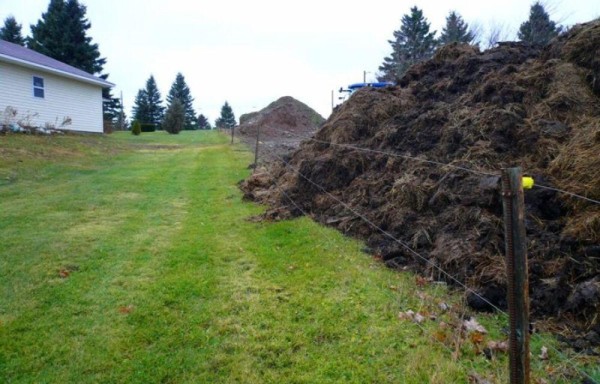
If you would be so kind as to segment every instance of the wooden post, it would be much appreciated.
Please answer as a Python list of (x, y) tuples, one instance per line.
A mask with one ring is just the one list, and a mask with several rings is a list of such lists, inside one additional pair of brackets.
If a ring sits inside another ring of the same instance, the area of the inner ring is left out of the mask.
[(253, 173), (256, 171), (258, 164), (258, 158), (259, 146), (260, 128), (260, 124), (258, 124), (257, 127), (256, 143), (255, 148), (254, 170)]
[(235, 127), (233, 125), (231, 128), (231, 144), (235, 143), (234, 142), (234, 131)]
[(502, 192), (504, 216), (507, 274), (507, 292), (510, 328), (509, 343), (509, 352), (510, 384), (530, 384), (529, 329), (529, 309), (528, 274), (526, 244), (526, 238), (524, 210), (524, 199), (521, 168), (502, 169)]

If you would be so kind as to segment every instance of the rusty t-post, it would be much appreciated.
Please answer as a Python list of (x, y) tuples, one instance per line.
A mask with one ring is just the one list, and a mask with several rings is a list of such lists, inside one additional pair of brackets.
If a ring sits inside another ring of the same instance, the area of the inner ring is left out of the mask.
[(260, 129), (260, 125), (261, 124), (257, 125), (256, 140), (255, 151), (254, 168), (253, 173), (255, 172), (258, 166), (258, 157), (259, 147)]
[(510, 384), (530, 384), (529, 329), (529, 294), (525, 223), (524, 210), (524, 198), (521, 167), (502, 169), (502, 192), (504, 216), (507, 274), (507, 292), (510, 328), (509, 343), (509, 352)]

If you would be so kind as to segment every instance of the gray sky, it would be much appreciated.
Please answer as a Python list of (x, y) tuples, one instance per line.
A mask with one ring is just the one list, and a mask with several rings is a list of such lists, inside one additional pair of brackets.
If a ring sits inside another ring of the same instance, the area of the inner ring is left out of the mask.
[[(219, 115), (221, 106), (228, 100), (236, 116), (262, 108), (282, 96), (292, 96), (307, 104), (326, 117), (331, 113), (331, 91), (355, 82), (362, 82), (363, 71), (367, 71), (367, 81), (375, 81), (374, 75), (382, 61), (392, 51), (387, 41), (400, 26), (400, 19), (414, 4), (422, 9), (433, 30), (441, 31), (449, 10), (457, 10), (470, 25), (478, 24), (484, 31), (492, 25), (503, 26), (509, 38), (515, 38), (520, 23), (527, 19), (531, 2), (519, 0), (391, 1), (307, 0), (292, 2), (277, 0), (195, 0), (80, 0), (87, 8), (87, 16), (92, 24), (89, 34), (107, 60), (104, 71), (110, 74), (108, 80), (116, 84), (114, 96), (123, 92), (126, 110), (129, 116), (138, 89), (143, 88), (150, 74), (155, 75), (163, 100), (178, 71), (183, 73), (194, 97), (196, 112), (205, 114), (212, 123)], [(600, 0), (544, 0), (552, 19), (566, 25), (587, 21), (600, 16)], [(47, 9), (50, 0), (0, 0), (0, 21), (12, 14), (23, 27), (23, 35), (29, 35), (29, 25), (35, 23)]]

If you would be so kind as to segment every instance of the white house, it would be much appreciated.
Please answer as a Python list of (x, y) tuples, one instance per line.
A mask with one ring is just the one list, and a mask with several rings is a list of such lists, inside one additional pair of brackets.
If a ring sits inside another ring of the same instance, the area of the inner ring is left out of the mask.
[[(100, 78), (39, 53), (21, 46), (0, 40), (0, 124), (9, 119), (26, 122), (32, 126), (42, 127), (49, 125), (59, 128), (65, 119), (71, 123), (61, 128), (76, 131), (103, 133), (103, 106), (102, 89), (115, 85)], [(6, 115), (7, 107), (18, 113), (15, 118)]]

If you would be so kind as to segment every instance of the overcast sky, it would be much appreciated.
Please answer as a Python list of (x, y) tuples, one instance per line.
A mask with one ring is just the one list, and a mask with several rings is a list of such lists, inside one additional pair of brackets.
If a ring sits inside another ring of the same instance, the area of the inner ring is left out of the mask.
[[(520, 23), (527, 19), (531, 3), (523, 0), (388, 1), (306, 0), (292, 2), (277, 0), (80, 0), (87, 8), (87, 16), (93, 26), (88, 32), (107, 61), (105, 72), (110, 74), (108, 80), (116, 84), (113, 94), (117, 96), (123, 93), (126, 111), (130, 115), (134, 97), (150, 75), (154, 75), (164, 99), (178, 71), (183, 73), (194, 97), (196, 112), (205, 114), (213, 124), (225, 100), (231, 104), (237, 119), (241, 114), (261, 109), (281, 96), (292, 96), (307, 104), (326, 117), (331, 113), (331, 92), (351, 83), (362, 81), (363, 71), (367, 71), (367, 81), (373, 81), (378, 67), (391, 50), (388, 41), (400, 26), (400, 19), (414, 4), (422, 9), (433, 30), (441, 31), (449, 10), (457, 10), (469, 24), (478, 24), (484, 31), (492, 25), (503, 26), (510, 38), (515, 38)], [(566, 25), (584, 22), (600, 16), (600, 0), (546, 0), (552, 19)], [(12, 14), (23, 27), (24, 36), (30, 33), (29, 25), (35, 23), (47, 9), (50, 0), (0, 0), (0, 17), (2, 21)]]

